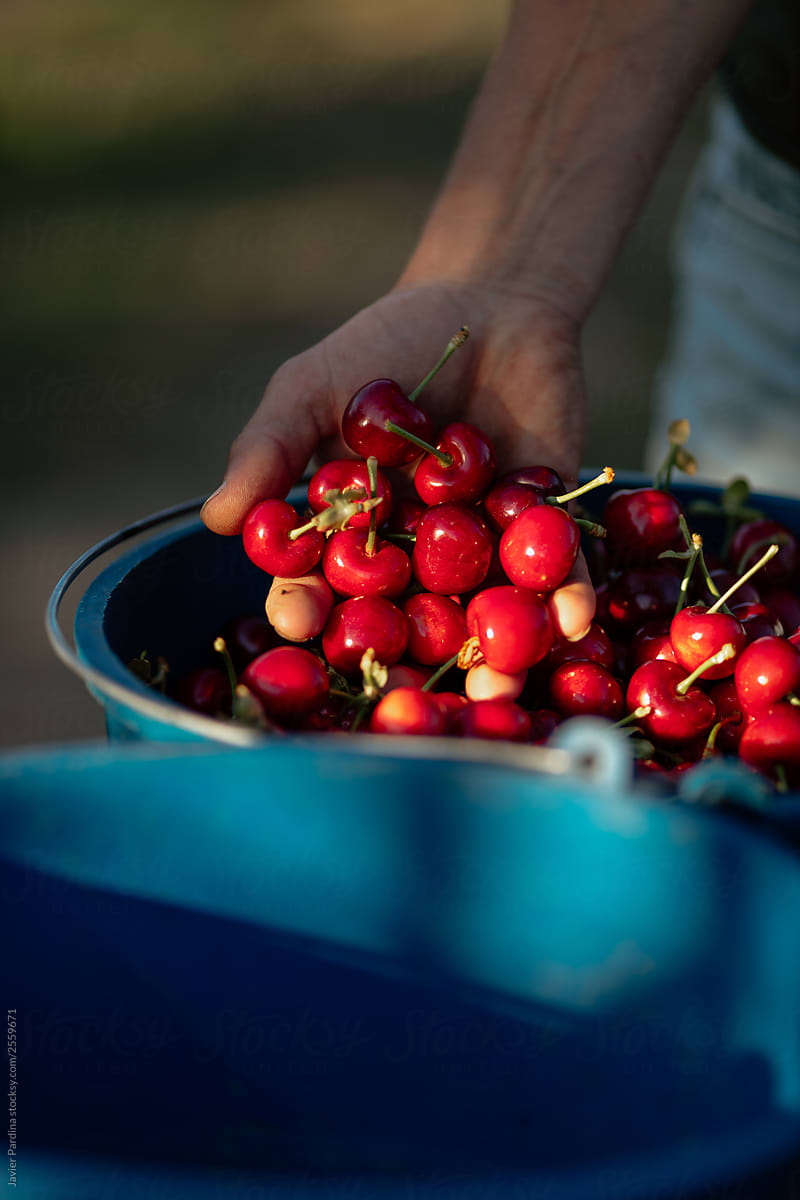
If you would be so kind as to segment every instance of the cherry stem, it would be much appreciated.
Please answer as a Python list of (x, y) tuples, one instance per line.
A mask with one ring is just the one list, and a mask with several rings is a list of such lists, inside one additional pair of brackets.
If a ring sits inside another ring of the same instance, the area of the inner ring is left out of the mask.
[(788, 782), (785, 769), (782, 764), (775, 764), (774, 768), (776, 779), (776, 790), (780, 793), (784, 794), (788, 793)]
[(460, 651), (444, 662), (429, 678), (422, 686), (421, 690), (426, 692), (432, 690), (435, 684), (453, 667), (457, 665)]
[(388, 431), (400, 436), (435, 457), (443, 468), (449, 468), (453, 466), (454, 460), (453, 456), (446, 452), (440, 451), (427, 442), (408, 431), (403, 429), (387, 418), (384, 423), (384, 428)]
[(223, 637), (218, 636), (213, 643), (213, 647), (216, 652), (221, 655), (226, 671), (231, 689), (232, 700), (235, 698), (237, 685), (237, 681), (236, 674), (230, 654), (225, 641)]
[[(740, 573), (744, 568), (747, 561), (764, 546), (774, 547), (774, 551), (768, 557), (772, 557), (774, 553), (777, 553), (780, 546), (788, 542), (788, 536), (784, 534), (777, 534), (777, 535), (759, 540), (748, 547), (739, 562), (737, 572)], [(757, 569), (762, 564), (760, 560), (751, 571)], [(749, 575), (743, 577), (748, 579)]]
[(703, 760), (713, 757), (715, 750), (716, 741), (720, 730), (725, 722), (718, 720), (712, 727), (709, 733), (702, 755)]
[(463, 346), (469, 335), (468, 327), (462, 326), (456, 334), (450, 339), (444, 352), (436, 364), (409, 395), (408, 398), (413, 404), (421, 392), (444, 365), (455, 351)]
[(574, 490), (556, 497), (546, 497), (545, 502), (551, 504), (565, 504), (598, 487), (611, 483), (616, 475), (612, 467), (604, 467), (601, 473), (591, 480)]
[(786, 697), (789, 704), (795, 707), (800, 707), (800, 699), (795, 693), (789, 692)]
[(678, 695), (684, 696), (695, 681), (711, 668), (717, 665), (721, 665), (735, 656), (736, 651), (732, 643), (726, 643), (717, 653), (711, 656), (697, 667), (693, 672), (676, 685), (676, 691)]
[(650, 715), (652, 711), (652, 706), (648, 705), (644, 705), (636, 708), (624, 718), (615, 723), (615, 728), (622, 728)]
[(393, 541), (398, 540), (416, 542), (416, 534), (401, 532), (392, 532), (390, 531), (384, 534), (385, 538)]
[(677, 602), (674, 614), (676, 616), (681, 612), (686, 602), (689, 585), (694, 568), (702, 552), (702, 540), (699, 535), (695, 534), (692, 537), (692, 551), (687, 564), (681, 583)]
[(755, 573), (778, 553), (779, 549), (779, 545), (773, 542), (757, 562), (742, 575), (707, 611), (709, 613), (714, 613), (737, 591), (740, 586), (752, 577)]
[(586, 532), (591, 536), (597, 537), (603, 539), (607, 537), (607, 532), (605, 528), (599, 524), (580, 518), (573, 517), (575, 524)]
[[(373, 508), (370, 513), (369, 531), (365, 548), (366, 555), (370, 557), (374, 556), (377, 527), (377, 508)], [(366, 461), (370, 488), (371, 498), (377, 498), (378, 493), (377, 458), (373, 456), (369, 456)]]

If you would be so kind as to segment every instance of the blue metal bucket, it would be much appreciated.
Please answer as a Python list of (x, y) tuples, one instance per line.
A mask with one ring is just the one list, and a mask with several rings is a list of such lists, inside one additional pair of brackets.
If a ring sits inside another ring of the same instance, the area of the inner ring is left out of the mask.
[(625, 1200), (730, 1195), (787, 1200), (800, 1133), (800, 861), (773, 840), (710, 812), (667, 806), (570, 773), (558, 779), (497, 763), (411, 759), (398, 748), (367, 758), (328, 736), (303, 755), (289, 742), (244, 751), (206, 743), (180, 748), (145, 744), (5, 755), (0, 761), (0, 863), (7, 928), (14, 930), (7, 991), (16, 1008), (20, 1095), (24, 1103), (24, 1195), (37, 1198), (217, 1197), (342, 1198)]

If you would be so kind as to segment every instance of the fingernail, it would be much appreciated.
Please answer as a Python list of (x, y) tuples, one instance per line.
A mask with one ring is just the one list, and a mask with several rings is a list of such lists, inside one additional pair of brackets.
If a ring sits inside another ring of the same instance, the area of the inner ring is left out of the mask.
[(566, 640), (572, 643), (580, 641), (583, 638), (587, 636), (591, 629), (591, 624), (580, 632), (567, 637)]
[(226, 480), (224, 480), (215, 491), (207, 497), (202, 506), (200, 512), (201, 516), (208, 504), (222, 493), (226, 485)]

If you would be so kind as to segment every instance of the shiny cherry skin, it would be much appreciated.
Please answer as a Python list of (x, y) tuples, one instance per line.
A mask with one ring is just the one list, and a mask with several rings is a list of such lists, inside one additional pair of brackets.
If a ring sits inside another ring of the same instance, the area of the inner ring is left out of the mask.
[(576, 561), (580, 547), (580, 534), (578, 526), (566, 511), (560, 507), (544, 504), (526, 509), (505, 529), (500, 542), (500, 560), (506, 575), (513, 584), (542, 593), (551, 592), (564, 582)]
[(413, 573), (425, 590), (451, 596), (470, 591), (479, 586), (485, 579), (492, 559), (493, 539), (488, 527), (476, 510), (461, 502), (447, 502), (428, 509), (419, 520), (412, 559)]
[(795, 691), (800, 684), (800, 651), (786, 639), (768, 636), (754, 641), (743, 650), (736, 663), (734, 677), (736, 692), (742, 707), (748, 713), (771, 707), (784, 699), (788, 693)]
[(232, 704), (231, 687), (227, 674), (223, 669), (214, 667), (203, 667), (191, 671), (178, 680), (173, 693), (175, 700), (196, 712), (211, 716), (230, 715)]
[(680, 580), (672, 568), (661, 566), (630, 568), (609, 580), (607, 594), (607, 609), (610, 619), (627, 631), (633, 631), (648, 621), (669, 617), (675, 612), (680, 591)]
[(307, 649), (294, 646), (280, 646), (265, 653), (252, 661), (244, 671), (241, 681), (261, 702), (268, 716), (280, 721), (294, 721), (322, 706), (329, 694), (329, 676), (320, 658)]
[(414, 476), (414, 485), (421, 499), (429, 506), (449, 501), (471, 502), (482, 496), (493, 481), (496, 471), (496, 459), (494, 450), (488, 438), (476, 427), (466, 422), (455, 422), (443, 427), (436, 444), (436, 449), (451, 456), (454, 462), (449, 466), (444, 466), (434, 455), (426, 454), (419, 463)]
[[(729, 605), (759, 602), (760, 595), (752, 579), (740, 585), (730, 600)], [(710, 571), (710, 576), (717, 588), (718, 595), (722, 595), (736, 582), (738, 577), (731, 571), (724, 568), (717, 568)], [(694, 602), (703, 604), (710, 607), (716, 600), (718, 596), (710, 591), (704, 580), (699, 578), (693, 591), (696, 598)], [(699, 575), (699, 571), (694, 574)]]
[(448, 596), (426, 592), (411, 596), (402, 606), (409, 625), (408, 655), (416, 662), (431, 666), (441, 665), (457, 653), (467, 638), (466, 616), (464, 608)]
[(289, 536), (290, 532), (300, 526), (302, 522), (293, 506), (284, 500), (271, 499), (260, 502), (249, 512), (243, 527), (242, 535), (245, 552), (254, 563), (268, 574), (293, 578), (307, 574), (320, 562), (324, 548), (324, 537), (317, 529), (310, 529), (293, 541)]
[(223, 630), (223, 636), (235, 668), (239, 672), (253, 659), (276, 645), (278, 640), (275, 631), (264, 615), (243, 615), (228, 623)]
[(419, 519), (426, 510), (426, 506), (421, 500), (413, 498), (405, 498), (395, 503), (386, 528), (387, 533), (407, 534), (411, 535), (415, 534)]
[(546, 602), (534, 592), (528, 589), (506, 585), (484, 589), (471, 599), (466, 612), (467, 634), (478, 637), (480, 649), (488, 666), (509, 676), (526, 670), (542, 659), (552, 647), (554, 635), (551, 618)]
[(759, 583), (786, 586), (796, 582), (800, 568), (800, 548), (796, 536), (784, 525), (772, 519), (764, 518), (747, 522), (739, 527), (732, 541), (729, 557), (732, 570), (739, 573), (753, 565), (774, 540), (780, 545), (776, 555), (761, 568), (757, 577)]
[(685, 672), (692, 672), (709, 658), (722, 650), (727, 643), (733, 645), (735, 656), (708, 669), (704, 674), (705, 679), (719, 679), (733, 674), (736, 658), (746, 645), (746, 635), (742, 624), (733, 616), (719, 611), (711, 613), (701, 606), (690, 606), (683, 609), (673, 617), (670, 628), (670, 639), (676, 659)]
[(434, 693), (445, 718), (446, 732), (449, 734), (458, 732), (458, 723), (461, 711), (469, 702), (466, 696), (459, 693), (446, 691)]
[(605, 717), (615, 722), (625, 715), (625, 701), (621, 685), (611, 672), (598, 663), (589, 661), (564, 662), (554, 670), (549, 681), (549, 705), (563, 716), (590, 715)]
[(534, 744), (545, 744), (562, 720), (561, 715), (553, 710), (546, 708), (541, 708), (530, 713), (531, 726), (530, 741)]
[(782, 624), (771, 612), (767, 606), (759, 602), (749, 602), (730, 605), (732, 614), (742, 623), (748, 643), (765, 636), (782, 637), (784, 632)]
[(541, 466), (523, 468), (507, 473), (493, 485), (483, 500), (483, 508), (490, 526), (500, 534), (526, 508), (543, 503), (546, 497), (563, 495), (567, 490), (559, 474), (548, 467)]
[(399, 687), (382, 696), (371, 715), (369, 729), (374, 733), (397, 735), (412, 735), (443, 736), (447, 731), (447, 717), (435, 694), (411, 687)]
[(774, 588), (761, 589), (761, 597), (763, 602), (774, 616), (780, 621), (784, 631), (793, 631), (800, 627), (800, 595), (783, 586)]
[(435, 432), (431, 418), (408, 399), (398, 384), (389, 379), (375, 379), (366, 384), (355, 393), (344, 410), (341, 423), (342, 438), (349, 449), (364, 459), (374, 455), (381, 467), (400, 466), (411, 462), (421, 454), (417, 445), (384, 428), (387, 420), (431, 444)]
[(598, 622), (594, 621), (585, 635), (577, 640), (571, 641), (562, 636), (556, 636), (552, 646), (539, 665), (539, 669), (552, 671), (563, 663), (577, 661), (594, 661), (608, 670), (613, 671), (615, 667), (616, 657), (610, 638)]
[(335, 592), (345, 596), (379, 596), (396, 597), (406, 590), (411, 578), (411, 561), (401, 546), (376, 537), (373, 555), (367, 554), (368, 529), (348, 529), (331, 535), (327, 540), (323, 553), (322, 568), (326, 579)]
[(733, 677), (728, 677), (712, 683), (707, 690), (716, 708), (716, 720), (722, 724), (717, 734), (715, 744), (718, 750), (726, 754), (736, 754), (744, 728), (744, 719), (740, 702)]
[[(313, 475), (308, 486), (308, 504), (314, 514), (319, 513), (330, 505), (325, 499), (325, 493), (332, 489), (342, 491), (360, 488), (364, 489), (366, 497), (372, 497), (369, 475), (366, 462), (361, 459), (339, 459), (324, 463)], [(383, 471), (377, 469), (377, 495), (382, 501), (374, 510), (378, 526), (388, 520), (392, 510), (392, 490), (390, 481)], [(371, 512), (355, 513), (348, 522), (346, 528), (369, 528)]]
[(748, 720), (739, 744), (739, 756), (745, 762), (771, 775), (777, 765), (784, 768), (789, 786), (793, 788), (800, 787), (800, 709), (786, 702), (780, 702), (769, 708), (760, 709)]
[(371, 647), (378, 662), (387, 667), (399, 661), (405, 652), (408, 639), (408, 623), (403, 613), (392, 601), (380, 596), (362, 596), (349, 599), (334, 607), (322, 636), (323, 650), (327, 661), (336, 670), (345, 675), (357, 674), (363, 654)]
[(424, 686), (431, 675), (431, 671), (411, 662), (401, 661), (389, 667), (388, 672), (387, 682), (383, 690), (387, 692), (398, 687), (407, 687), (420, 688)]
[(671, 618), (663, 617), (648, 621), (637, 630), (633, 636), (631, 647), (631, 658), (634, 668), (645, 662), (660, 659), (675, 662), (676, 660), (670, 639)]
[(679, 525), (682, 509), (676, 498), (667, 492), (652, 488), (618, 490), (606, 502), (601, 521), (607, 532), (606, 545), (611, 561), (620, 566), (655, 562), (662, 551), (684, 549), (684, 540)]
[(697, 686), (690, 687), (684, 696), (675, 691), (687, 674), (679, 664), (656, 659), (638, 667), (631, 676), (626, 693), (626, 704), (630, 713), (642, 706), (651, 706), (651, 714), (636, 720), (647, 737), (664, 746), (677, 747), (708, 732), (714, 722), (716, 713), (713, 701)]
[(530, 739), (531, 723), (528, 713), (512, 700), (500, 698), (470, 701), (464, 706), (458, 716), (458, 726), (462, 735), (467, 737), (518, 742), (526, 742)]

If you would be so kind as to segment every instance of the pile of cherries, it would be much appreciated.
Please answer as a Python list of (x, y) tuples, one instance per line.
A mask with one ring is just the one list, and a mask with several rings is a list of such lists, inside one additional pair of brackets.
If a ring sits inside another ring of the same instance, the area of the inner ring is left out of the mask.
[[(202, 668), (179, 680), (173, 696), (196, 710), (273, 729), (480, 737), (542, 743), (562, 720), (575, 715), (597, 715), (628, 729), (641, 771), (672, 777), (703, 757), (733, 753), (784, 789), (800, 787), (800, 570), (797, 539), (789, 529), (749, 508), (742, 480), (723, 493), (719, 513), (729, 532), (720, 557), (708, 556), (676, 497), (668, 491), (671, 467), (691, 468), (685, 421), (671, 427), (669, 460), (654, 486), (614, 491), (598, 524), (572, 515), (564, 505), (614, 477), (610, 468), (576, 493), (568, 493), (556, 471), (539, 464), (497, 477), (493, 445), (476, 426), (458, 420), (437, 431), (416, 399), (423, 388), (467, 335), (461, 329), (429, 375), (409, 396), (390, 379), (375, 379), (358, 390), (344, 410), (340, 432), (356, 458), (327, 462), (310, 479), (306, 517), (285, 500), (266, 499), (250, 511), (242, 532), (245, 553), (272, 578), (263, 616), (240, 618), (215, 643), (225, 667)], [(560, 635), (552, 595), (571, 574), (584, 531), (598, 600), (596, 617), (586, 635), (572, 642)], [(398, 496), (413, 463), (413, 496)]]

